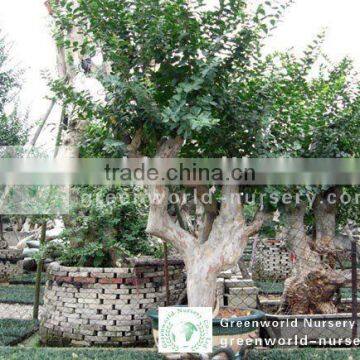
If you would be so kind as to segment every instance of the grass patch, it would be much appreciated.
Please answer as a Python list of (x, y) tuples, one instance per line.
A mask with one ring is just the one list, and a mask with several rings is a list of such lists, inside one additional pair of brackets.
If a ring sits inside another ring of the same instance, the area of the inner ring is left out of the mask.
[(7, 319), (6, 319), (0, 319), (0, 345), (2, 346), (11, 345), (18, 342), (22, 341), (34, 331), (36, 327), (36, 322), (32, 320)]
[(351, 359), (356, 360), (360, 360), (360, 350), (352, 350), (354, 349), (347, 350), (321, 349), (307, 348), (309, 349), (282, 350), (278, 349), (260, 350), (253, 350), (249, 352), (248, 360), (306, 360), (310, 359), (323, 360), (346, 360)]
[[(105, 360), (158, 360), (165, 358), (153, 351), (139, 350), (109, 349), (105, 349), (93, 348), (89, 349), (65, 348), (19, 348), (0, 347), (0, 360), (72, 360), (76, 359), (87, 360), (96, 360), (100, 359)], [(249, 352), (249, 360), (313, 360), (348, 360), (349, 358), (355, 360), (360, 360), (360, 350), (351, 349), (347, 350), (329, 349), (319, 349), (309, 348), (307, 349), (288, 349), (290, 350), (281, 349), (253, 350)]]
[[(36, 274), (35, 272), (31, 273), (25, 273), (21, 275), (17, 275), (10, 278), (9, 281), (10, 284), (18, 284), (29, 285), (33, 285), (35, 284)], [(44, 285), (46, 281), (46, 274), (44, 273), (42, 273), (41, 284), (43, 284)]]
[(102, 349), (96, 348), (86, 349), (66, 348), (68, 349), (50, 348), (4, 348), (0, 348), (0, 359), (3, 360), (56, 360), (72, 360), (77, 359), (86, 360), (90, 359), (99, 360), (97, 359), (106, 360), (156, 360), (163, 359), (165, 358), (155, 352), (143, 350), (139, 351), (134, 350), (112, 349)]
[[(35, 289), (34, 285), (5, 285), (0, 287), (0, 303), (9, 303), (30, 304), (30, 305), (34, 303)], [(40, 304), (44, 303), (43, 302), (43, 289), (42, 287), (41, 292)]]

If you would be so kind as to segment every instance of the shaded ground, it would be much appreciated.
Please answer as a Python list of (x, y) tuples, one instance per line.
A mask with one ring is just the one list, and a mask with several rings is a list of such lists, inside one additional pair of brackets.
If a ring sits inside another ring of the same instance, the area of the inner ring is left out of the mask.
[[(11, 319), (32, 320), (33, 306), (35, 294), (35, 273), (30, 273), (17, 276), (14, 277), (9, 280), (10, 285), (6, 285), (4, 284), (0, 285), (0, 319)], [(43, 304), (43, 286), (41, 290), (40, 304)], [(45, 276), (43, 276), (42, 284), (45, 280)], [(40, 313), (42, 311), (40, 306)]]
[[(0, 286), (0, 303), (15, 304), (25, 304), (30, 305), (34, 303), (35, 289), (34, 285), (22, 285), (6, 285)], [(41, 288), (41, 297), (40, 304), (42, 304), (43, 290)]]
[(4, 319), (0, 319), (0, 346), (8, 345), (12, 345), (24, 339), (34, 332), (36, 328), (36, 324), (33, 320)]
[(162, 356), (150, 350), (149, 351), (143, 350), (136, 351), (132, 350), (112, 349), (101, 349), (97, 348), (85, 349), (67, 348), (69, 349), (47, 348), (1, 348), (0, 346), (0, 360), (69, 360), (79, 359), (84, 360), (90, 359), (113, 360), (155, 360), (164, 359)]
[[(30, 285), (34, 285), (35, 283), (35, 273), (25, 273), (21, 275), (14, 276), (9, 280), (10, 284), (15, 284)], [(46, 275), (43, 272), (41, 282), (44, 286), (45, 282)]]
[(252, 350), (249, 354), (248, 360), (306, 360), (310, 359), (323, 360), (360, 360), (360, 349), (352, 350), (343, 350), (321, 349), (307, 348), (309, 349), (299, 349), (283, 350), (276, 349), (256, 350)]

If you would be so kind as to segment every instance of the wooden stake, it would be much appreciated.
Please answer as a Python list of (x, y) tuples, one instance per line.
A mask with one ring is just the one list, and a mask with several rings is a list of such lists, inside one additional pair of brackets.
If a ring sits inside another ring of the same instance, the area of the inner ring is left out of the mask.
[[(42, 258), (38, 261), (37, 266), (36, 278), (35, 287), (35, 295), (33, 311), (33, 318), (34, 320), (38, 320), (39, 310), (40, 297), (41, 283), (41, 277), (43, 269), (44, 263), (44, 259)], [(40, 247), (44, 245), (45, 243), (47, 222), (43, 221), (41, 228)]]
[(163, 242), (164, 246), (164, 276), (166, 292), (166, 306), (169, 306), (170, 304), (170, 296), (169, 281), (168, 262), (168, 250), (166, 241)]
[(352, 273), (352, 319), (354, 326), (353, 324), (352, 333), (352, 346), (355, 346), (355, 340), (357, 337), (357, 329), (358, 325), (357, 320), (357, 245), (355, 240), (352, 235), (351, 238), (351, 251)]

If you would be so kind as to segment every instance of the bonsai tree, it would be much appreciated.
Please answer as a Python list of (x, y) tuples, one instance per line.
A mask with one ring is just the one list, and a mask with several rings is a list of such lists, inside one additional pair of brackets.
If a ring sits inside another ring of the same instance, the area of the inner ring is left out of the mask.
[[(300, 61), (286, 53), (264, 58), (261, 53), (264, 38), (276, 24), (287, 4), (277, 7), (267, 1), (252, 12), (244, 1), (220, 1), (217, 7), (208, 10), (200, 0), (189, 3), (183, 0), (162, 2), (146, 1), (86, 1), (52, 3), (53, 14), (56, 20), (56, 38), (59, 44), (73, 53), (78, 53), (91, 64), (91, 57), (98, 52), (102, 55), (105, 64), (97, 70), (97, 77), (103, 86), (106, 97), (106, 105), (92, 102), (87, 93), (78, 93), (70, 84), (60, 81), (54, 83), (53, 88), (73, 109), (72, 130), (80, 129), (79, 124), (92, 119), (103, 124), (101, 134), (124, 148), (129, 156), (188, 157), (245, 156), (343, 157), (356, 155), (358, 94), (356, 82), (351, 81), (349, 60), (345, 60), (335, 67), (323, 64), (315, 79), (311, 74), (312, 67), (318, 59), (320, 38), (310, 46)], [(240, 190), (235, 186), (225, 186), (216, 192), (219, 203), (203, 204), (203, 214), (195, 231), (174, 220), (169, 214), (167, 201), (168, 187), (159, 185), (149, 189), (150, 207), (147, 232), (173, 244), (183, 256), (188, 274), (188, 304), (195, 306), (212, 306), (215, 298), (215, 285), (218, 272), (234, 265), (240, 257), (249, 237), (259, 230), (267, 215), (259, 211), (252, 222), (245, 221), (243, 205), (231, 203), (230, 198)], [(288, 230), (288, 241), (298, 253), (297, 275), (289, 281), (285, 295), (288, 304), (303, 304), (294, 312), (329, 311), (330, 300), (337, 287), (348, 281), (348, 277), (319, 262), (319, 251), (331, 243), (336, 207), (320, 203), (329, 189), (319, 189), (315, 207), (317, 235), (316, 252), (310, 246), (303, 219), (306, 210), (303, 204), (287, 210)], [(305, 285), (310, 289), (302, 298), (291, 302), (291, 293), (295, 296)], [(319, 293), (313, 291), (320, 283), (324, 291)], [(80, 138), (78, 133), (71, 137), (76, 144)], [(199, 194), (209, 189), (198, 187)], [(85, 73), (90, 67), (81, 66)], [(75, 31), (78, 36), (69, 36)]]
[[(160, 255), (160, 244), (155, 243), (145, 232), (147, 219), (148, 203), (146, 195), (140, 188), (117, 188), (83, 186), (75, 189), (80, 201), (73, 204), (70, 215), (72, 221), (71, 225), (63, 231), (62, 238), (67, 242), (58, 249), (48, 249), (57, 250), (59, 259), (63, 264), (90, 267), (116, 267), (119, 259), (125, 262), (127, 257), (136, 256), (155, 256)], [(110, 199), (116, 195), (117, 199)]]

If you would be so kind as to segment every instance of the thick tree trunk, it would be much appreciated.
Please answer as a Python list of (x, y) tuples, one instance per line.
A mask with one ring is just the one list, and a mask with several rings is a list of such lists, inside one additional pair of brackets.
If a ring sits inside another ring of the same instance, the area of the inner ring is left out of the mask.
[[(340, 187), (333, 187), (326, 192), (318, 194), (313, 206), (315, 222), (315, 247), (318, 252), (325, 255), (323, 260), (327, 259), (329, 265), (333, 268), (335, 268), (336, 262), (336, 251), (334, 242), (336, 227), (336, 218), (338, 205), (340, 194)], [(332, 198), (329, 198), (330, 194)]]
[(3, 219), (1, 214), (0, 217), (0, 249), (6, 249), (8, 248), (8, 244), (4, 236), (3, 225)]
[(186, 260), (187, 284), (187, 293), (188, 303), (195, 307), (213, 307), (215, 303), (216, 299), (216, 282), (218, 270), (214, 271), (204, 258), (200, 256), (201, 257), (194, 256), (194, 258)]
[[(335, 187), (328, 190), (327, 192), (319, 194), (316, 199), (314, 205), (315, 228), (316, 230), (316, 243), (321, 246), (328, 247), (334, 247), (333, 241), (335, 236), (336, 224), (336, 216), (340, 193), (340, 187)], [(329, 199), (329, 194), (332, 194), (333, 199)]]
[(202, 208), (201, 216), (201, 220), (199, 228), (199, 233), (198, 237), (199, 237), (201, 243), (205, 243), (210, 235), (212, 228), (214, 222), (219, 212), (217, 204), (214, 198), (210, 203), (203, 203), (203, 196), (209, 193), (209, 187), (202, 185), (196, 188), (196, 194), (198, 201)]
[[(263, 222), (268, 216), (261, 212), (257, 213), (256, 217), (250, 225), (246, 225), (241, 202), (237, 201), (239, 191), (238, 186), (224, 185), (222, 191), (222, 203), (218, 214), (211, 223), (211, 227), (207, 226), (206, 236), (202, 230), (198, 236), (184, 229), (172, 219), (168, 212), (168, 188), (162, 185), (149, 186), (150, 211), (147, 228), (147, 232), (173, 244), (183, 258), (186, 266), (187, 276), (187, 294), (189, 306), (200, 306), (213, 307), (216, 299), (216, 280), (219, 273), (236, 265), (246, 246), (249, 238), (260, 230)], [(160, 147), (156, 157), (175, 157), (181, 148), (183, 139), (170, 139)]]
[(319, 254), (311, 250), (310, 245), (310, 240), (306, 233), (304, 222), (304, 218), (306, 207), (303, 203), (294, 209), (287, 209), (287, 216), (288, 228), (287, 241), (290, 249), (295, 254), (296, 262), (291, 276), (286, 281), (282, 300), (282, 304), (279, 311), (284, 311), (288, 313), (295, 314), (330, 313), (338, 312), (333, 302), (334, 294), (346, 280), (341, 272), (337, 272), (321, 262)]

